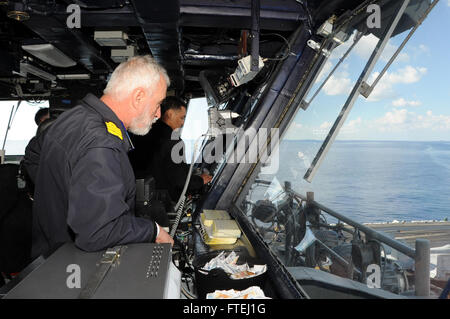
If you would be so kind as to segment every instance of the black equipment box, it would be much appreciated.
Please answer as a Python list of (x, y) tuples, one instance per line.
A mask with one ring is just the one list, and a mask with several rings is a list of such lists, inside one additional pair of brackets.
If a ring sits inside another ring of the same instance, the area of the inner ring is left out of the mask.
[(169, 283), (169, 268), (171, 261), (171, 244), (138, 243), (115, 247), (106, 251), (88, 253), (77, 249), (73, 243), (67, 243), (57, 250), (9, 291), (4, 298), (15, 298), (38, 299), (44, 298), (61, 299), (89, 298), (98, 299), (113, 299), (117, 298), (126, 299), (162, 299), (168, 297)]

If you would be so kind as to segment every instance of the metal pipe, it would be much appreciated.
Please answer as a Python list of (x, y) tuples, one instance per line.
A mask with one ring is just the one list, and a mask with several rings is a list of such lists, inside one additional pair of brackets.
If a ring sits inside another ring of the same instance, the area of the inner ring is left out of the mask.
[(372, 54), (364, 69), (361, 73), (359, 78), (355, 84), (342, 109), (316, 155), (304, 176), (304, 179), (309, 182), (311, 181), (329, 150), (351, 110), (359, 95), (360, 88), (369, 76), (376, 64), (387, 43), (395, 29), (410, 1), (411, 0), (404, 0), (390, 25), (384, 32), (372, 53)]
[(377, 77), (370, 86), (365, 82), (361, 88), (360, 93), (367, 99), (379, 81), (383, 76), (394, 61), (403, 48), (412, 36), (428, 15), (438, 2), (440, 0), (435, 0), (428, 8), (425, 13), (422, 17), (416, 24), (410, 32), (387, 63), (383, 69), (378, 75)]
[(430, 242), (426, 239), (416, 239), (415, 250), (408, 246), (400, 242), (370, 228), (352, 220), (314, 201), (314, 192), (307, 192), (307, 197), (290, 190), (291, 193), (302, 200), (306, 200), (308, 204), (314, 206), (336, 218), (358, 229), (363, 232), (372, 239), (374, 239), (386, 244), (400, 252), (415, 260), (415, 295), (426, 297), (430, 295)]
[(337, 258), (338, 261), (343, 265), (347, 267), (351, 266), (350, 265), (348, 261), (347, 261), (342, 257), (334, 251), (321, 241), (317, 238), (315, 239), (318, 244), (319, 244), (332, 255)]
[(251, 37), (252, 35), (251, 42), (251, 71), (259, 71), (259, 47), (260, 25), (260, 0), (252, 0), (251, 3), (252, 16)]
[(346, 260), (334, 251), (321, 241), (319, 239), (315, 238), (315, 241), (319, 244), (332, 255), (337, 258), (337, 261), (347, 268), (351, 267), (353, 270), (355, 272), (361, 275), (361, 271), (356, 268), (352, 265)]
[(322, 89), (337, 69), (344, 61), (348, 55), (353, 49), (362, 37), (362, 33), (358, 32), (355, 36), (352, 44), (349, 48), (340, 59), (338, 62), (319, 87), (315, 92), (309, 101), (303, 100), (302, 103), (302, 107), (305, 111), (307, 108)]
[(11, 127), (13, 119), (13, 113), (15, 118), (15, 113), (16, 113), (21, 103), (21, 100), (19, 100), (17, 104), (16, 110), (14, 113), (14, 104), (12, 107), (6, 130), (6, 131), (2, 148), (2, 150), (4, 150), (8, 134), (9, 131)]
[(210, 61), (234, 61), (239, 59), (239, 55), (222, 55), (202, 54), (198, 54), (186, 53), (183, 55), (185, 60), (189, 60)]
[[(251, 17), (251, 8), (241, 8), (221, 6), (201, 6), (185, 5), (181, 4), (180, 9), (180, 14), (189, 15), (189, 14), (196, 15), (216, 16), (221, 17), (227, 16), (236, 17), (243, 17), (241, 18)], [(294, 22), (303, 20), (303, 18), (299, 12), (289, 11), (279, 11), (267, 9), (262, 9), (260, 17), (264, 19), (278, 19), (286, 21), (292, 21)]]
[(416, 250), (415, 259), (415, 292), (416, 296), (430, 296), (430, 244), (429, 240), (425, 239), (417, 239), (415, 245)]
[[(358, 229), (363, 232), (371, 238), (375, 239), (388, 245), (402, 253), (412, 258), (415, 258), (415, 250), (408, 246), (398, 241), (387, 236), (359, 223), (354, 221), (349, 218), (334, 211), (313, 200), (308, 203), (326, 212), (330, 215)], [(290, 191), (296, 196), (297, 196), (301, 199), (306, 200), (305, 197), (293, 191)]]

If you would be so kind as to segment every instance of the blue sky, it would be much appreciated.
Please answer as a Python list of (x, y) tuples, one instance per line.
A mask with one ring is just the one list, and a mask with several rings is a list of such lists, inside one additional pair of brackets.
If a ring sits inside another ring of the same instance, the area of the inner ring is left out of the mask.
[[(360, 96), (351, 111), (337, 138), (341, 140), (412, 140), (417, 141), (450, 140), (450, 62), (449, 58), (450, 50), (450, 0), (441, 0), (414, 34), (367, 100)], [(367, 36), (362, 38), (353, 51), (332, 77), (319, 95), (314, 100), (306, 111), (300, 110), (285, 137), (287, 139), (310, 139), (321, 140), (325, 137), (343, 106), (348, 95), (378, 40), (373, 36)], [(380, 60), (369, 78), (369, 85), (409, 32), (409, 30), (390, 40)], [(350, 45), (351, 40), (334, 50), (318, 79), (323, 80)], [(312, 94), (322, 81), (318, 81), (310, 94)]]

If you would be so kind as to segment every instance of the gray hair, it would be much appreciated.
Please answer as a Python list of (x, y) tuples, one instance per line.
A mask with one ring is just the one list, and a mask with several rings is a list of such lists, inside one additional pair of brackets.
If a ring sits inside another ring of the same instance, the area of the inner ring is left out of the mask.
[(160, 76), (163, 76), (168, 88), (170, 85), (170, 80), (165, 69), (155, 61), (155, 59), (148, 55), (143, 56), (136, 56), (131, 58), (127, 61), (122, 63), (115, 69), (110, 78), (104, 91), (104, 94), (110, 95), (116, 99), (121, 100), (130, 94), (135, 88), (142, 87), (151, 91), (152, 93), (154, 88), (160, 80)]

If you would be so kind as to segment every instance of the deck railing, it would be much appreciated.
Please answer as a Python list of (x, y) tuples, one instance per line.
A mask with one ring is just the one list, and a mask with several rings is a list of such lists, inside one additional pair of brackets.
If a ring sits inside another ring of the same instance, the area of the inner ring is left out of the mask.
[(341, 221), (357, 229), (365, 234), (369, 238), (374, 239), (391, 247), (403, 254), (414, 259), (415, 265), (414, 281), (415, 285), (415, 295), (425, 297), (430, 295), (430, 242), (426, 239), (416, 239), (415, 245), (415, 249), (399, 241), (389, 237), (384, 234), (355, 221), (315, 201), (313, 192), (307, 192), (306, 197), (294, 191), (288, 186), (284, 188), (294, 196), (306, 202), (311, 207), (315, 207)]

